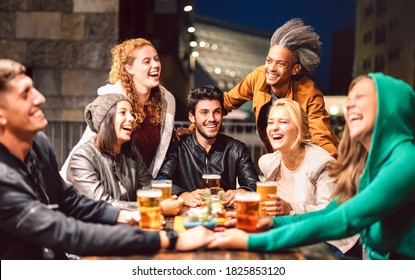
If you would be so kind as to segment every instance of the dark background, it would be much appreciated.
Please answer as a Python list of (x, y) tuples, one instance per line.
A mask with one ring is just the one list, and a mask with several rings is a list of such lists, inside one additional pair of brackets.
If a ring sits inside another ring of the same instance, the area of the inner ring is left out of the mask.
[[(271, 37), (274, 31), (288, 20), (295, 18), (301, 18), (306, 25), (312, 26), (319, 35), (323, 44), (322, 51), (321, 63), (319, 67), (312, 77), (322, 91), (325, 93), (337, 94), (337, 92), (331, 92), (329, 85), (330, 74), (335, 70), (330, 70), (330, 62), (332, 54), (332, 40), (336, 32), (341, 34), (342, 30), (354, 28), (355, 20), (355, 0), (319, 0), (315, 1), (305, 0), (288, 1), (270, 0), (240, 1), (242, 0), (195, 0), (195, 14), (215, 18), (245, 27), (257, 29), (266, 32)], [(341, 56), (342, 51), (348, 53), (347, 57), (350, 57), (350, 44), (339, 42), (336, 49), (337, 57)], [(346, 40), (351, 40), (348, 38), (342, 37)], [(343, 44), (346, 49), (342, 49)]]

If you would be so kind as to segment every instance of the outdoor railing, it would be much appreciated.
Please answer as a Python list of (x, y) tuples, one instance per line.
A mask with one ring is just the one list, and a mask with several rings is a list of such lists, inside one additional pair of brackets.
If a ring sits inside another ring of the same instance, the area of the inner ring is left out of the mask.
[[(71, 121), (49, 120), (45, 132), (49, 136), (56, 155), (58, 165), (60, 168), (72, 149), (77, 143), (81, 137), (86, 127), (86, 123), (79, 121)], [(221, 132), (236, 139), (241, 141), (246, 144), (250, 152), (256, 167), (259, 158), (263, 153), (262, 144), (258, 135), (257, 135), (255, 123), (245, 123), (223, 122)], [(188, 127), (190, 122), (178, 121), (174, 123), (176, 127)]]
[[(60, 168), (72, 149), (80, 139), (86, 127), (86, 123), (79, 121), (62, 121), (50, 120), (45, 132), (49, 137), (54, 148), (59, 168)], [(229, 122), (225, 121), (222, 125), (221, 132), (236, 139), (245, 143), (249, 150), (254, 163), (259, 173), (258, 164), (257, 166), (258, 160), (263, 154), (263, 150), (262, 143), (257, 133), (256, 126), (254, 122)], [(341, 115), (336, 117), (331, 117), (332, 128), (339, 138), (340, 137), (344, 126), (344, 119)], [(183, 121), (175, 121), (175, 127), (188, 127), (190, 123)]]

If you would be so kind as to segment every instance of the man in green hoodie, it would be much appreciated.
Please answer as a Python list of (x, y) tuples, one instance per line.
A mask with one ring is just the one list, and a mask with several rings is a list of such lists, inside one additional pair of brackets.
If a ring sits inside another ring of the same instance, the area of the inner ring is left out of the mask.
[(257, 226), (263, 229), (274, 228), (267, 232), (256, 234), (249, 234), (237, 229), (218, 234), (216, 239), (210, 243), (209, 247), (236, 248), (251, 250), (274, 251), (329, 240), (341, 239), (359, 233), (369, 259), (415, 259), (415, 143), (415, 92), (409, 85), (402, 81), (380, 73), (372, 73), (367, 76), (361, 76), (355, 79), (350, 86), (345, 117), (347, 126), (339, 148), (340, 156), (336, 167), (333, 172), (337, 177), (337, 198), (323, 210), (295, 216), (285, 216), (271, 219), (267, 218), (261, 220)]

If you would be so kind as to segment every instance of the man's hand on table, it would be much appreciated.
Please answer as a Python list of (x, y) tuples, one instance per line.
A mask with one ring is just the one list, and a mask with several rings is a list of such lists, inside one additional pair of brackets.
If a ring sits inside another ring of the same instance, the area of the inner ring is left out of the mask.
[(197, 207), (201, 205), (201, 199), (204, 194), (205, 194), (205, 190), (203, 189), (197, 189), (192, 192), (185, 192), (178, 196), (184, 200), (184, 205), (188, 206), (189, 207)]
[(161, 211), (162, 215), (169, 216), (173, 216), (177, 215), (180, 211), (184, 203), (184, 199), (180, 197), (178, 197), (174, 195), (170, 198), (162, 201), (160, 207), (161, 205)]

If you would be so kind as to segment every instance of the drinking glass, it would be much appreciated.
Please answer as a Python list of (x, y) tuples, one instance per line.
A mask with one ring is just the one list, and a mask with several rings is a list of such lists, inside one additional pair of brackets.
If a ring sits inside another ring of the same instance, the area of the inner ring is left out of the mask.
[(160, 204), (162, 195), (162, 191), (158, 189), (141, 189), (137, 191), (137, 200), (140, 213), (141, 219), (140, 223), (142, 228), (146, 229), (159, 230), (161, 226), (161, 221), (162, 217)]
[(259, 214), (261, 195), (256, 192), (243, 192), (235, 194), (236, 206), (236, 227), (247, 232), (254, 232), (258, 229), (255, 229), (259, 219)]
[(162, 191), (162, 195), (161, 199), (162, 201), (171, 197), (172, 189), (172, 180), (168, 179), (162, 179), (158, 180), (152, 180), (151, 183), (151, 187), (154, 189), (159, 189)]
[[(274, 181), (270, 181), (262, 182), (258, 181), (256, 185), (256, 192), (260, 193), (261, 195), (261, 203), (265, 201), (270, 201), (274, 199), (272, 199), (267, 197), (269, 193), (270, 194), (277, 194), (277, 189), (278, 183)], [(266, 214), (264, 210), (263, 211), (261, 206), (260, 211), (260, 215), (262, 216), (266, 216)]]

